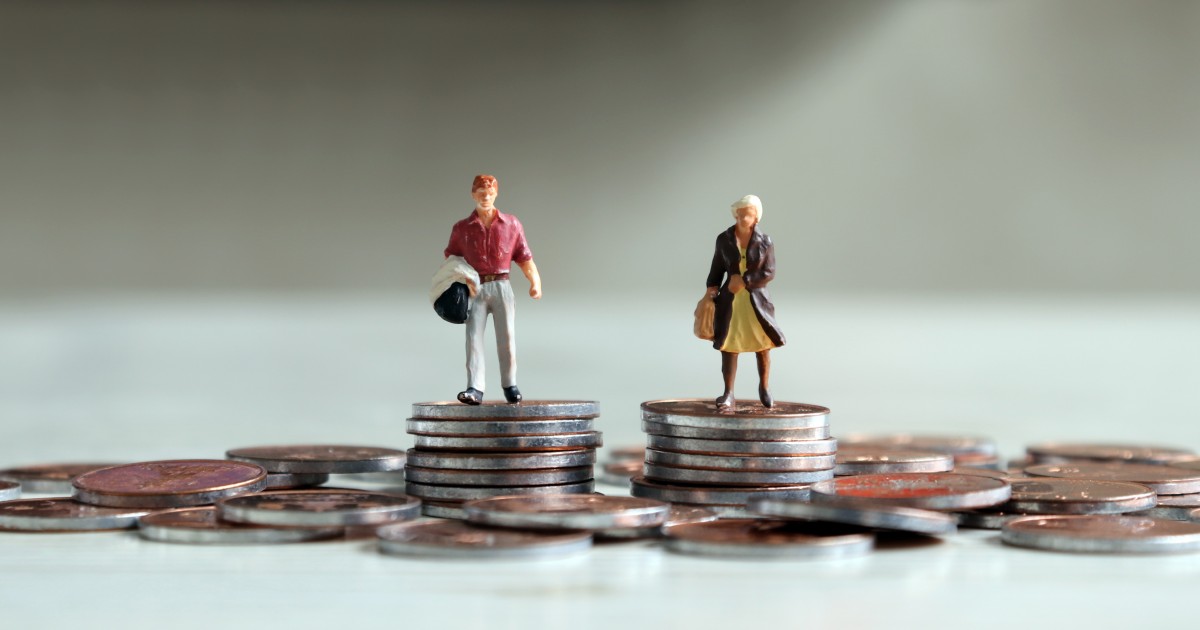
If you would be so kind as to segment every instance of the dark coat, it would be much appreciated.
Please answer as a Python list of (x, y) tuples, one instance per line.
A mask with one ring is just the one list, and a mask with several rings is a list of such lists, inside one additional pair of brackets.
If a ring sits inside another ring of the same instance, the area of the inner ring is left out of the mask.
[[(767, 335), (777, 347), (785, 345), (785, 337), (776, 322), (773, 305), (766, 287), (775, 276), (775, 258), (772, 238), (760, 232), (755, 226), (747, 247), (747, 268), (743, 280), (758, 319)], [(720, 350), (728, 333), (733, 311), (732, 307), (734, 296), (727, 288), (730, 276), (739, 274), (741, 260), (734, 227), (731, 227), (716, 238), (715, 250), (707, 280), (707, 287), (721, 287), (715, 299), (714, 347)]]

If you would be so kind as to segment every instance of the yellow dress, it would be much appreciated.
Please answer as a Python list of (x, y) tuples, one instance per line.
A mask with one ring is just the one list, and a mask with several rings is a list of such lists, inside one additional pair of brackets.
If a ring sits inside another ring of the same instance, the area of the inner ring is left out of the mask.
[[(759, 321), (750, 298), (749, 290), (745, 288), (733, 296), (732, 313), (728, 333), (721, 348), (723, 352), (739, 353), (744, 352), (758, 352), (776, 347), (767, 335)], [(740, 259), (739, 272), (744, 274), (747, 268), (746, 249), (739, 247)]]

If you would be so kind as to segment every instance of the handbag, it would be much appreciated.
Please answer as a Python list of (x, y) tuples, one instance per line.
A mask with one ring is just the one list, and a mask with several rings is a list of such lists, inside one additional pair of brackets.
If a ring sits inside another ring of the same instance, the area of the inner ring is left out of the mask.
[(712, 341), (714, 336), (715, 301), (706, 294), (699, 302), (696, 307), (694, 313), (694, 335), (700, 339)]

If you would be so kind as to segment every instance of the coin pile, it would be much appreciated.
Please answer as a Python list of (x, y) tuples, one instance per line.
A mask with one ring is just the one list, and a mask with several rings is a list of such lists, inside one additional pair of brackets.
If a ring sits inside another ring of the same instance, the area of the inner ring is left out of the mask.
[(412, 406), (412, 417), (407, 420), (407, 432), (414, 437), (415, 447), (409, 451), (405, 471), (406, 493), (422, 499), (425, 515), (455, 518), (463, 518), (462, 504), (467, 501), (506, 495), (588, 494), (593, 491), (596, 450), (602, 443), (601, 434), (594, 430), (594, 422), (599, 413), (599, 404), (591, 401), (525, 401), (519, 404), (491, 402), (470, 406), (454, 402), (417, 403)]
[[(902, 434), (852, 434), (838, 438), (842, 447), (871, 448), (936, 453), (952, 456), (954, 467), (970, 466), (982, 468), (1001, 469), (1004, 463), (993, 440), (981, 437), (938, 435)], [(924, 470), (877, 470), (872, 472), (937, 472), (930, 467)]]
[(680, 504), (708, 507), (726, 515), (740, 515), (752, 497), (806, 499), (812, 483), (833, 478), (836, 461), (837, 441), (829, 436), (828, 408), (798, 403), (778, 402), (771, 408), (743, 403), (730, 410), (718, 410), (711, 400), (685, 399), (652, 401), (642, 404), (642, 429), (648, 435), (643, 475), (632, 480), (632, 495)]

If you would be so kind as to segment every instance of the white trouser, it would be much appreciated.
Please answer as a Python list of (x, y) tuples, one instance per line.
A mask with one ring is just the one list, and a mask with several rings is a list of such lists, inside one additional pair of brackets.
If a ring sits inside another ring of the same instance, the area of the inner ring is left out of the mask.
[(506, 279), (481, 284), (477, 295), (472, 298), (466, 323), (466, 349), (468, 380), (468, 387), (485, 392), (484, 337), (488, 313), (493, 317), (498, 351), (502, 386), (509, 387), (516, 385), (515, 335), (514, 328), (515, 323), (514, 300), (510, 282)]

